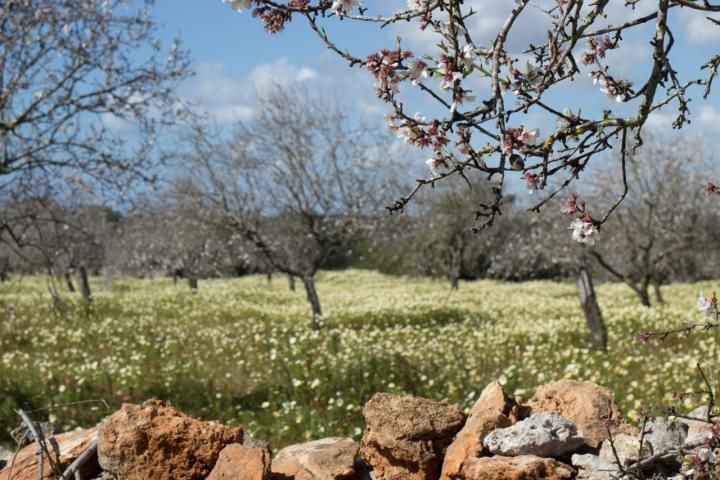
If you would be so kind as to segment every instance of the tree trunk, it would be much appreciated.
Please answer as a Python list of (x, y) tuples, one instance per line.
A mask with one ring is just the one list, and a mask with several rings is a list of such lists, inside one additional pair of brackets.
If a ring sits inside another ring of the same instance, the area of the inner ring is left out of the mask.
[(265, 273), (267, 274), (266, 275), (268, 284), (271, 284), (272, 282), (272, 273), (273, 272), (269, 271)]
[(607, 334), (595, 293), (593, 283), (587, 268), (584, 263), (578, 270), (577, 281), (578, 292), (581, 305), (590, 335), (590, 346), (592, 350), (603, 351), (607, 350)]
[(72, 281), (72, 269), (68, 268), (65, 272), (65, 279), (67, 287), (69, 291), (70, 292), (74, 292), (76, 291), (74, 285)]
[(92, 294), (91, 289), (89, 283), (87, 271), (84, 266), (80, 266), (78, 270), (78, 280), (80, 285), (81, 293), (83, 300), (88, 303), (92, 301)]
[(307, 294), (307, 298), (312, 308), (312, 322), (311, 326), (312, 330), (319, 330), (322, 317), (322, 313), (319, 298), (315, 287), (313, 275), (303, 275), (302, 280)]
[(189, 287), (192, 293), (193, 293), (197, 292), (198, 288), (198, 278), (195, 276), (190, 276), (189, 278), (188, 276), (188, 281)]
[(454, 290), (458, 290), (459, 288), (459, 276), (457, 275), (452, 275), (451, 278), (451, 289)]
[(664, 300), (659, 283), (655, 283), (653, 284), (655, 299), (658, 304), (664, 304)]
[(295, 276), (291, 274), (288, 274), (288, 282), (289, 290), (293, 292), (296, 290), (295, 280)]
[(636, 292), (640, 298), (641, 304), (646, 307), (650, 307), (651, 305), (650, 301), (650, 297), (647, 285), (643, 286), (645, 287), (641, 286)]

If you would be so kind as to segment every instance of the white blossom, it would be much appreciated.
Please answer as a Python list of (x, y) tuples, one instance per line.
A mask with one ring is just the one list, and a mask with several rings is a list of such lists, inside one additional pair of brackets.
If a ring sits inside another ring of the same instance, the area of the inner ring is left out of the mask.
[(409, 64), (408, 69), (409, 77), (413, 85), (416, 85), (429, 77), (429, 71), (428, 66), (425, 62), (420, 59), (413, 59)]
[(593, 223), (584, 221), (577, 217), (571, 224), (570, 229), (572, 229), (572, 239), (580, 243), (585, 243), (590, 245), (594, 245), (597, 235), (598, 229)]
[(474, 48), (472, 45), (465, 46), (460, 54), (460, 58), (464, 65), (468, 68), (472, 66), (474, 62), (477, 58)]
[(330, 8), (335, 12), (336, 15), (341, 16), (351, 13), (353, 7), (359, 3), (359, 0), (335, 0)]
[(423, 9), (427, 7), (429, 3), (429, 0), (408, 0), (407, 3), (409, 9), (412, 10), (419, 10)]
[(441, 81), (440, 88), (445, 91), (452, 89), (456, 80), (462, 78), (462, 74), (459, 72), (452, 72), (452, 73), (445, 75)]
[(701, 292), (696, 301), (696, 305), (699, 311), (705, 313), (709, 315), (716, 313), (716, 307), (714, 303), (706, 298)]

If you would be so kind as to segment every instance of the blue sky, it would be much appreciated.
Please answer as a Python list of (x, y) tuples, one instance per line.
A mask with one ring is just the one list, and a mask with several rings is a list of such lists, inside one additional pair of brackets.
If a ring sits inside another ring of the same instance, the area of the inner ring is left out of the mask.
[[(361, 113), (381, 118), (386, 106), (374, 99), (371, 75), (361, 68), (350, 69), (332, 53), (326, 50), (301, 18), (294, 19), (286, 30), (274, 36), (265, 33), (259, 20), (252, 18), (250, 11), (237, 13), (219, 0), (157, 0), (152, 13), (161, 27), (161, 37), (167, 42), (178, 34), (194, 58), (197, 76), (184, 87), (183, 95), (193, 98), (202, 98), (208, 109), (221, 123), (248, 117), (254, 107), (254, 92), (274, 82), (284, 83), (299, 82), (324, 92), (333, 91)], [(433, 41), (408, 24), (381, 30), (332, 18), (324, 23), (338, 44), (363, 57), (383, 47), (394, 47), (396, 35), (402, 35), (406, 46), (416, 52), (433, 53)], [(672, 60), (681, 77), (685, 77), (698, 70), (698, 65), (715, 53), (720, 42), (720, 28), (712, 26), (702, 14), (694, 15), (684, 11), (673, 15), (672, 20), (677, 42)], [(649, 39), (652, 34), (652, 24), (626, 37), (620, 50), (611, 54), (614, 70), (625, 78), (641, 82), (649, 70)], [(593, 110), (617, 107), (585, 78), (579, 79), (553, 96), (555, 100)], [(480, 38), (489, 37), (513, 3), (509, 0), (483, 0), (474, 2), (483, 5), (475, 23)], [(720, 96), (716, 91), (706, 103), (697, 99), (692, 103), (695, 122), (704, 132), (720, 120)], [(530, 40), (544, 37), (543, 28), (537, 28), (541, 18), (539, 13), (531, 13), (527, 18), (527, 24), (518, 26), (519, 35), (510, 39), (509, 46), (518, 52)], [(632, 12), (620, 6), (625, 0), (611, 0), (609, 22), (625, 18)], [(371, 12), (381, 8), (405, 7), (403, 0), (365, 1)], [(425, 99), (411, 93), (410, 97), (418, 110), (431, 116), (435, 108)], [(650, 124), (661, 125), (673, 115), (670, 108), (655, 117)], [(649, 11), (656, 2), (652, 0), (641, 0), (637, 12)], [(536, 0), (540, 5), (548, 0)]]

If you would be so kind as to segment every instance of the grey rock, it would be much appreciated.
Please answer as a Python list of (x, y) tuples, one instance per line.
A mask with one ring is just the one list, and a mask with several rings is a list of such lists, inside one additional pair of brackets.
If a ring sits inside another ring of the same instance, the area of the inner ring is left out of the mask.
[(492, 453), (507, 456), (534, 455), (541, 457), (556, 457), (576, 450), (584, 444), (584, 439), (574, 423), (562, 416), (551, 412), (543, 412), (534, 415), (510, 427), (497, 429), (484, 438), (484, 444)]
[(688, 435), (689, 428), (687, 424), (677, 420), (671, 420), (665, 417), (657, 417), (645, 426), (645, 439), (652, 447), (653, 453), (657, 453), (666, 450), (679, 447), (683, 445)]
[(708, 406), (700, 406), (692, 411), (686, 416), (697, 419), (699, 420), (679, 419), (679, 421), (687, 425), (688, 429), (687, 436), (684, 443), (695, 443), (696, 441), (705, 440), (711, 432), (712, 424), (707, 423), (707, 416)]
[(619, 472), (617, 465), (607, 462), (597, 455), (589, 454), (579, 455), (581, 454), (574, 454), (571, 459), (572, 465), (578, 469), (577, 479), (592, 480), (613, 480)]
[(269, 449), (269, 445), (267, 441), (261, 440), (255, 438), (248, 432), (244, 430), (243, 441), (242, 445), (247, 448), (251, 449), (256, 448), (262, 448)]
[[(607, 463), (616, 464), (618, 459), (623, 465), (627, 465), (632, 462), (637, 462), (640, 458), (639, 452), (640, 446), (640, 439), (636, 436), (621, 433), (613, 436), (613, 443), (618, 458), (616, 459), (611, 443), (609, 439), (605, 440), (602, 445), (599, 453), (600, 459)], [(653, 452), (650, 446), (647, 442), (643, 442), (643, 458), (650, 456)]]

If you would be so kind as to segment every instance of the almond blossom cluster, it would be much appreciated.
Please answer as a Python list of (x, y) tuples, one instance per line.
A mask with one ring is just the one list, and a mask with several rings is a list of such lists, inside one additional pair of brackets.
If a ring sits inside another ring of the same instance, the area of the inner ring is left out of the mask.
[(599, 229), (598, 224), (587, 211), (585, 200), (579, 198), (579, 194), (575, 191), (572, 196), (561, 210), (564, 213), (575, 217), (570, 226), (569, 229), (573, 230), (572, 235), (573, 240), (578, 242), (587, 244), (593, 246), (596, 240)]
[(360, 4), (360, 0), (335, 0), (332, 5), (331, 9), (336, 15), (340, 16), (347, 15), (351, 13), (354, 6)]
[(624, 102), (632, 91), (632, 83), (626, 80), (616, 78), (608, 73), (608, 67), (603, 65), (600, 60), (605, 58), (607, 50), (613, 49), (617, 46), (617, 42), (613, 42), (607, 35), (601, 39), (591, 38), (588, 41), (588, 48), (581, 56), (581, 62), (585, 65), (595, 65), (597, 68), (590, 71), (589, 74), (595, 84), (599, 84), (601, 93), (602, 92), (619, 103)]
[[(404, 79), (403, 75), (399, 74), (398, 70), (402, 67), (403, 60), (412, 57), (412, 52), (406, 51), (382, 49), (380, 52), (368, 56), (366, 62), (366, 67), (374, 77), (376, 81), (376, 95), (383, 100), (389, 101), (395, 94), (399, 92), (398, 83)], [(416, 61), (414, 69), (419, 79), (422, 75), (422, 67)]]
[(502, 152), (509, 155), (513, 153), (515, 149), (519, 150), (520, 152), (525, 153), (532, 147), (536, 145), (539, 137), (539, 129), (529, 130), (523, 126), (518, 128), (508, 128), (503, 137)]

